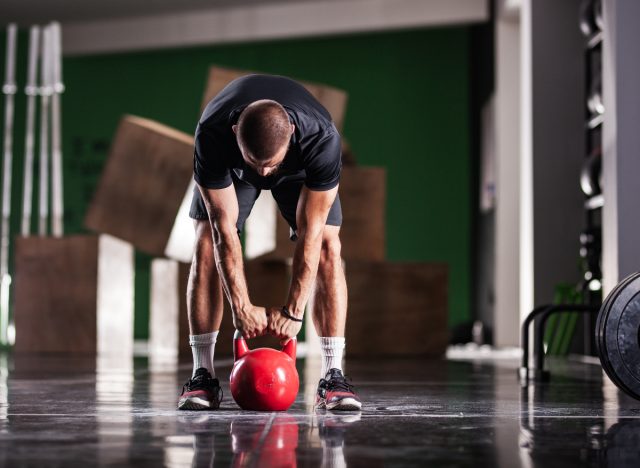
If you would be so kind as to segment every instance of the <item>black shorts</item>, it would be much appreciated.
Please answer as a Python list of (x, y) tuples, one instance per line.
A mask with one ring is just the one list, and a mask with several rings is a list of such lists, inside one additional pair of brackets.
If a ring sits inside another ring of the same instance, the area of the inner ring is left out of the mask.
[[(303, 179), (282, 182), (270, 190), (282, 215), (288, 223), (291, 228), (290, 236), (293, 241), (297, 238), (296, 211), (299, 197), (304, 183)], [(231, 171), (233, 183), (238, 201), (239, 213), (236, 227), (240, 234), (256, 200), (260, 194), (261, 190), (244, 181), (238, 179)], [(189, 215), (192, 219), (201, 220), (208, 220), (208, 214), (197, 185), (194, 192)], [(337, 194), (335, 200), (331, 207), (325, 224), (335, 226), (342, 226), (342, 214), (339, 196)]]

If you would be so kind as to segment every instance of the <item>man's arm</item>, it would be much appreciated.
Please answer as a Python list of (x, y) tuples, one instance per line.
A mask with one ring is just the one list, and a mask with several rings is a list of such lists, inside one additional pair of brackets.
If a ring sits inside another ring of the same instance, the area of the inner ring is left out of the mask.
[(216, 266), (222, 281), (223, 288), (231, 306), (235, 328), (241, 332), (245, 338), (252, 338), (263, 334), (267, 326), (266, 310), (262, 307), (256, 307), (251, 304), (244, 274), (242, 249), (236, 226), (239, 209), (234, 187), (231, 185), (222, 189), (206, 189), (199, 186), (208, 213), (212, 231)]
[[(323, 233), (329, 211), (335, 199), (338, 189), (337, 185), (334, 189), (323, 191), (314, 191), (303, 186), (298, 204), (296, 217), (298, 238), (294, 252), (293, 263), (292, 280), (287, 300), (285, 305), (292, 316), (302, 318), (318, 268), (322, 244)], [(270, 323), (269, 327), (271, 332), (282, 340), (287, 340), (296, 336), (300, 329), (301, 324), (286, 318), (277, 310), (270, 310), (269, 315)]]

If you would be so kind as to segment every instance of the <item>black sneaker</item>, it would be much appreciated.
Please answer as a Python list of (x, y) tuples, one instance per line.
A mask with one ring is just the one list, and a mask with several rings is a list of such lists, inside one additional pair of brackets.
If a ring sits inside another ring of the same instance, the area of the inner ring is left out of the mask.
[(187, 381), (184, 386), (178, 402), (178, 409), (183, 410), (212, 410), (218, 408), (222, 399), (222, 390), (217, 378), (213, 378), (206, 368), (198, 368), (194, 376)]
[(320, 379), (318, 387), (315, 407), (318, 409), (354, 411), (360, 410), (362, 405), (360, 400), (354, 391), (354, 386), (349, 383), (340, 369), (332, 368), (323, 379)]

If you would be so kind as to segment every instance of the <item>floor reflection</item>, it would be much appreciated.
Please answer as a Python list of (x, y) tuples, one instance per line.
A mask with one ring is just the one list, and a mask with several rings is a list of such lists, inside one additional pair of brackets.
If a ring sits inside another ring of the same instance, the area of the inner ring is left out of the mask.
[(241, 467), (456, 466), (543, 467), (582, 465), (637, 466), (640, 462), (640, 405), (603, 383), (601, 372), (596, 366), (574, 368), (579, 374), (558, 368), (550, 385), (519, 387), (515, 372), (517, 364), (410, 360), (350, 362), (346, 372), (352, 375), (365, 404), (363, 412), (339, 414), (313, 411), (311, 406), (319, 371), (312, 362), (300, 362), (301, 391), (291, 410), (281, 413), (242, 412), (231, 399), (228, 386), (229, 367), (220, 367), (219, 374), (226, 395), (220, 410), (213, 412), (178, 412), (175, 405), (180, 388), (190, 371), (189, 364), (157, 366), (145, 359), (88, 360), (59, 357), (29, 357), (0, 355), (0, 466), (73, 466), (86, 465), (196, 467), (228, 466)]
[(7, 431), (8, 409), (8, 382), (9, 368), (8, 355), (0, 353), (0, 433), (4, 433)]
[[(134, 378), (133, 369), (133, 359), (129, 356), (119, 356), (115, 357), (98, 357), (96, 368), (96, 410), (98, 438), (98, 448), (97, 458), (102, 462), (115, 465), (126, 462), (130, 459), (131, 439), (133, 432), (133, 419), (134, 409), (132, 403)], [(112, 449), (117, 446), (117, 450)]]
[(289, 415), (272, 413), (257, 424), (253, 421), (239, 419), (231, 422), (230, 430), (231, 438), (231, 448), (234, 455), (232, 466), (237, 467), (259, 466), (268, 468), (275, 467), (296, 467), (296, 450), (298, 446), (298, 424), (294, 417)]
[(304, 461), (314, 460), (313, 466), (339, 468), (349, 466), (345, 457), (345, 435), (355, 423), (361, 420), (361, 414), (323, 414), (292, 415), (285, 413), (253, 413), (249, 416), (239, 415), (222, 422), (209, 414), (183, 421), (196, 431), (189, 435), (166, 436), (163, 461), (166, 467), (176, 468), (186, 466), (197, 467), (213, 466), (216, 461), (235, 467), (270, 467), (293, 468), (301, 465), (305, 465)]
[(339, 468), (346, 467), (347, 463), (344, 452), (345, 446), (345, 436), (350, 427), (361, 419), (361, 414), (333, 414), (329, 413), (320, 417), (318, 421), (318, 436), (321, 442), (322, 448), (322, 467), (328, 467)]
[(530, 385), (521, 389), (521, 411), (519, 444), (523, 466), (541, 466), (531, 464), (535, 460), (553, 459), (553, 464), (564, 464), (575, 463), (576, 459), (585, 466), (640, 466), (640, 417), (639, 404), (617, 390), (610, 381), (600, 379), (601, 370), (595, 366), (595, 374), (575, 376), (556, 376), (552, 384), (540, 385)]

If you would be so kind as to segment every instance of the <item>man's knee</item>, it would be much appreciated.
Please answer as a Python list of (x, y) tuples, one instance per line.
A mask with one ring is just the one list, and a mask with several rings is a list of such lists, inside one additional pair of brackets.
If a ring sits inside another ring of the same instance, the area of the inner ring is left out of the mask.
[(195, 232), (195, 240), (193, 260), (193, 266), (197, 269), (210, 267), (211, 265), (215, 265), (214, 254), (214, 249), (210, 223), (206, 220), (197, 220), (194, 222)]
[(339, 236), (339, 230), (337, 227), (327, 226), (323, 235), (320, 261), (321, 265), (331, 265), (337, 262), (341, 262), (341, 242)]

